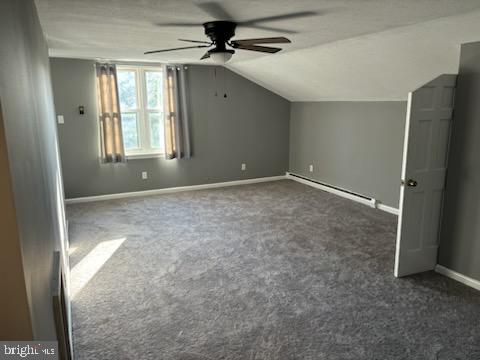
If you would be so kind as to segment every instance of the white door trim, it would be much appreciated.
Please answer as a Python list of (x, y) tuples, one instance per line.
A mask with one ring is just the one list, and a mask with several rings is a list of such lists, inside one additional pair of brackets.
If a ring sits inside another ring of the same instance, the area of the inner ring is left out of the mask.
[[(402, 163), (401, 178), (404, 179), (405, 177), (406, 166), (408, 151), (409, 136), (410, 132), (409, 131), (411, 118), (412, 92), (408, 94), (407, 106), (404, 141)], [(399, 207), (398, 220), (396, 241), (395, 258), (394, 276), (399, 278), (399, 272), (398, 265), (400, 261), (400, 233), (399, 229), (403, 221), (403, 212), (404, 194), (404, 190), (402, 187), (400, 191), (399, 203)]]

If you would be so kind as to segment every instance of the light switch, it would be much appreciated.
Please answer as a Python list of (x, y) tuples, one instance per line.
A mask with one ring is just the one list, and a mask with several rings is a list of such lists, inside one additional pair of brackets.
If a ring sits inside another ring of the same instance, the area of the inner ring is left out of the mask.
[(63, 115), (59, 115), (58, 114), (57, 119), (58, 124), (64, 124), (64, 117)]

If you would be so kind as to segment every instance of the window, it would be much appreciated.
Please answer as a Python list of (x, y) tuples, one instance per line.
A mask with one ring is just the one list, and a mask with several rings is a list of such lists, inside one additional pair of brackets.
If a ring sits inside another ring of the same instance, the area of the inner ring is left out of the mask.
[(123, 138), (126, 155), (131, 156), (154, 155), (164, 153), (163, 92), (163, 74), (162, 69), (157, 68), (138, 66), (117, 66), (118, 89), (122, 124)]

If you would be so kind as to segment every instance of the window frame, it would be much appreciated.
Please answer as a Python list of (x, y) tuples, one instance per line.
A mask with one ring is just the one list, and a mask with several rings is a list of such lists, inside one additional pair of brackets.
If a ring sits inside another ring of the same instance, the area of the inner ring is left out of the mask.
[(146, 77), (148, 72), (160, 72), (162, 77), (162, 100), (164, 95), (163, 90), (164, 70), (162, 66), (127, 65), (121, 64), (117, 64), (117, 73), (122, 72), (135, 72), (136, 98), (136, 109), (122, 109), (120, 105), (120, 100), (119, 98), (120, 114), (127, 113), (135, 113), (137, 116), (137, 129), (139, 149), (125, 149), (126, 158), (144, 158), (161, 156), (165, 154), (165, 145), (161, 148), (153, 148), (151, 142), (151, 135), (149, 114), (154, 113), (159, 113), (160, 119), (164, 120), (164, 108), (162, 102), (158, 108), (148, 108), (147, 82)]

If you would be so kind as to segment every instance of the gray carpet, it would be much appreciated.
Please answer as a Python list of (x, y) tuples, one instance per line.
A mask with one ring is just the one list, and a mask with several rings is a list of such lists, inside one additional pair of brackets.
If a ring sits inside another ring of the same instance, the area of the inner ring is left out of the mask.
[(410, 359), (480, 359), (480, 293), (432, 272), (402, 279), (393, 278), (393, 271), (396, 216), (287, 180), (277, 182), (218, 189), (68, 206), (71, 246), (76, 248), (71, 257), (73, 268), (104, 240), (126, 239), (73, 300), (74, 342), (77, 359), (180, 359), (185, 360), (232, 359)]

